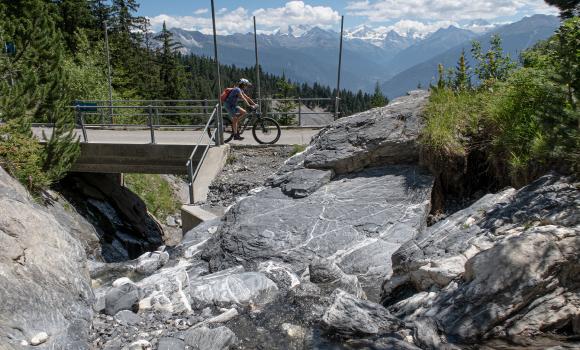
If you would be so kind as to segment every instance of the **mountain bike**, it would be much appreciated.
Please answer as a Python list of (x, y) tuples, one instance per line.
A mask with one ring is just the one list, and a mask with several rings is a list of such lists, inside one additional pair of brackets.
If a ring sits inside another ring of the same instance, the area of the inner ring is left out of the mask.
[[(275, 144), (279, 139), (281, 135), (281, 128), (277, 121), (268, 117), (263, 117), (261, 113), (256, 110), (251, 110), (238, 125), (239, 134), (242, 135), (246, 129), (252, 126), (252, 134), (254, 139), (260, 144)], [(234, 136), (231, 117), (227, 116), (223, 116), (224, 142), (226, 143), (232, 140)], [(207, 131), (211, 139), (215, 125), (207, 128)]]

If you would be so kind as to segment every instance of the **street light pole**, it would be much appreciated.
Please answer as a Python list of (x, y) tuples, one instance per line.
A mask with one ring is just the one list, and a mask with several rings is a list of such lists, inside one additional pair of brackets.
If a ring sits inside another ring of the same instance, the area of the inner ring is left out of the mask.
[(222, 103), (220, 97), (222, 89), (221, 88), (221, 84), (220, 69), (218, 55), (217, 38), (217, 34), (215, 16), (215, 9), (214, 0), (211, 0), (211, 9), (212, 15), (214, 50), (214, 54), (216, 66), (217, 80), (217, 86), (218, 90), (217, 94), (218, 98), (217, 123), (216, 145), (223, 145), (223, 130), (222, 107)]
[(340, 38), (339, 59), (338, 66), (337, 87), (336, 93), (335, 108), (335, 119), (337, 119), (339, 115), (339, 108), (340, 94), (341, 72), (342, 60), (343, 46), (343, 42), (344, 20), (344, 16), (341, 16), (341, 31)]
[(253, 17), (254, 33), (255, 52), (256, 64), (256, 77), (257, 87), (258, 105), (258, 109), (261, 114), (261, 104), (262, 106), (261, 93), (260, 72), (259, 57), (258, 52), (257, 35), (256, 22), (256, 18), (255, 16)]
[(110, 60), (109, 42), (108, 39), (108, 30), (107, 23), (103, 21), (105, 40), (105, 45), (107, 58), (108, 74), (108, 78), (109, 100), (109, 108), (111, 123), (113, 123), (113, 109), (112, 82), (112, 72)]

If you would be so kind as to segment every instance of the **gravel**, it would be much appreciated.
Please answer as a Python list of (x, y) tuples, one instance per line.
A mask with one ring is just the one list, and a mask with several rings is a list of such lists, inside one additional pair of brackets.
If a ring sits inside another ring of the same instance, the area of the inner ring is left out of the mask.
[(220, 207), (224, 208), (234, 203), (237, 197), (245, 195), (252, 189), (262, 186), (267, 178), (276, 172), (291, 155), (300, 149), (295, 148), (295, 146), (232, 146), (230, 155), (224, 168), (211, 185), (209, 191), (206, 206), (213, 208)]

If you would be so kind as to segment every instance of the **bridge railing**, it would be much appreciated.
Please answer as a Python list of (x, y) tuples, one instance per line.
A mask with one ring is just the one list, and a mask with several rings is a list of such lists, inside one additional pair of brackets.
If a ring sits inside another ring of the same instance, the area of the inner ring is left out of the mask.
[[(195, 181), (207, 154), (209, 150), (209, 147), (215, 138), (216, 136), (217, 128), (213, 128), (211, 135), (208, 131), (209, 127), (214, 123), (216, 118), (219, 105), (216, 104), (208, 120), (203, 129), (198, 141), (191, 154), (186, 164), (188, 175), (189, 203), (194, 205), (195, 198), (194, 189), (194, 185)], [(199, 161), (194, 170), (194, 158), (196, 153), (198, 149), (202, 144), (206, 145)], [(208, 141), (204, 144), (204, 139)]]
[[(115, 126), (120, 127), (136, 127), (151, 126), (155, 129), (160, 128), (202, 128), (218, 100), (205, 99), (203, 100), (115, 100), (111, 101), (91, 100), (75, 101), (73, 108), (77, 110), (77, 119), (80, 123), (82, 115), (85, 127), (94, 128)], [(334, 98), (312, 98), (292, 97), (290, 98), (266, 98), (257, 101), (261, 107), (263, 113), (276, 119), (283, 125), (300, 127), (321, 126), (326, 126), (336, 118)]]

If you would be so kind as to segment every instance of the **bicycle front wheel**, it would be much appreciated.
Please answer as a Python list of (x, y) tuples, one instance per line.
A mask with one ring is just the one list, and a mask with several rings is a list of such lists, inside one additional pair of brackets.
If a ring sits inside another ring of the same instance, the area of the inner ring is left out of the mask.
[[(230, 118), (228, 117), (223, 117), (224, 140), (224, 143), (227, 143), (232, 140), (233, 136), (234, 136), (233, 131), (232, 122)], [(209, 136), (211, 137), (215, 129), (214, 125), (210, 125), (207, 130)], [(214, 139), (211, 140), (214, 141)]]
[(281, 135), (281, 130), (280, 126), (274, 119), (268, 118), (261, 118), (254, 123), (252, 131), (254, 139), (261, 144), (275, 144), (279, 139)]

